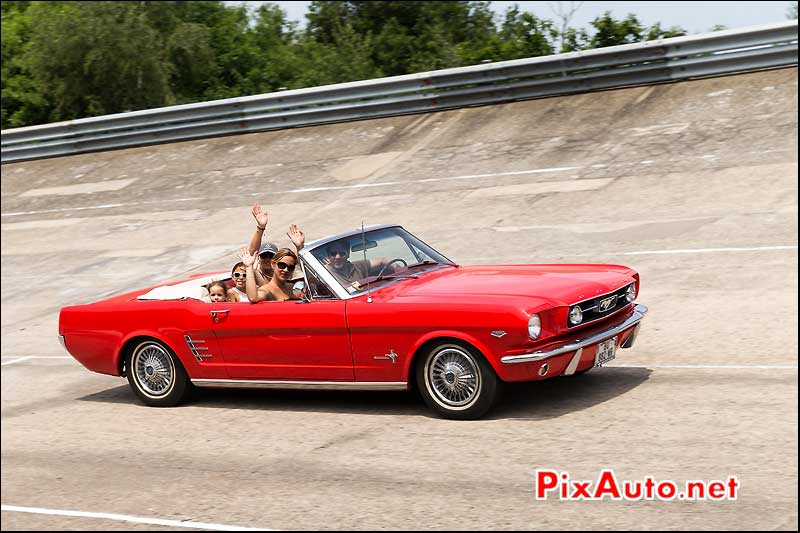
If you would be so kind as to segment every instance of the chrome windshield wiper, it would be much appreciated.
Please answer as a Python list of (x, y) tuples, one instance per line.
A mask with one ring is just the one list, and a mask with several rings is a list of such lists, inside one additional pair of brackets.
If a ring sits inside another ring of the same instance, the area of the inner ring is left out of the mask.
[(361, 290), (365, 289), (368, 285), (376, 282), (385, 280), (402, 279), (415, 279), (419, 276), (412, 274), (388, 274), (386, 275), (376, 276), (372, 276), (368, 277), (356, 282), (358, 286), (357, 285), (357, 290)]
[(440, 262), (432, 260), (425, 260), (418, 263), (412, 264), (407, 266), (406, 268), (410, 268), (419, 266), (436, 265), (442, 264), (445, 265), (452, 266), (456, 267), (457, 265), (453, 263), (444, 262)]
[(390, 279), (404, 279), (406, 278), (411, 279), (415, 279), (419, 276), (415, 274), (387, 274), (385, 275), (377, 276), (373, 279), (368, 277), (370, 283), (383, 280)]

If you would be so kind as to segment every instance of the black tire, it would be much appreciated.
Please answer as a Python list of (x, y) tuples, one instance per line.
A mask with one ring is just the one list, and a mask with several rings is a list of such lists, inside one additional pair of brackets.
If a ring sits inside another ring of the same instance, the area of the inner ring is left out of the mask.
[(128, 352), (126, 362), (127, 378), (133, 391), (140, 400), (147, 405), (157, 407), (169, 407), (177, 405), (188, 397), (191, 387), (187, 374), (180, 361), (171, 349), (162, 343), (153, 339), (147, 339), (138, 343)]
[(444, 418), (462, 420), (473, 420), (481, 417), (493, 406), (498, 395), (501, 383), (489, 364), (475, 348), (464, 343), (450, 341), (434, 345), (421, 355), (415, 370), (417, 389), (427, 406)]

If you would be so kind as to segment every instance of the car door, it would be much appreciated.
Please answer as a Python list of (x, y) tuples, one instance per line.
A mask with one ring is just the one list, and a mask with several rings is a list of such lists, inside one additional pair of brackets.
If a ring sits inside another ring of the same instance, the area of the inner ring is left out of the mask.
[(345, 302), (340, 300), (299, 301), (293, 300), (284, 302), (234, 303), (229, 302), (214, 304), (211, 308), (214, 332), (223, 354), (228, 373), (231, 378), (244, 379), (292, 380), (323, 380), (354, 381), (354, 371), (348, 331), (345, 320)]

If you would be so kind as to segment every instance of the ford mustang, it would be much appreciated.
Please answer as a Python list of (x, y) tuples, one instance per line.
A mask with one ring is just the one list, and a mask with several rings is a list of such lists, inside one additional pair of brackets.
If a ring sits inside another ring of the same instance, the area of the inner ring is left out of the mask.
[(135, 395), (148, 406), (173, 406), (185, 400), (194, 387), (233, 387), (293, 389), (416, 390), (433, 412), (450, 419), (475, 419), (485, 414), (495, 402), (504, 382), (534, 381), (585, 373), (614, 359), (619, 349), (632, 347), (648, 308), (635, 302), (640, 282), (638, 273), (626, 266), (603, 264), (541, 264), (468, 266), (458, 265), (398, 225), (382, 225), (356, 230), (309, 243), (300, 251), (300, 267), (293, 285), (295, 300), (282, 301), (209, 303), (206, 286), (219, 279), (231, 283), (229, 272), (201, 274), (180, 282), (151, 287), (87, 304), (61, 308), (58, 337), (68, 352), (89, 370), (127, 378)]

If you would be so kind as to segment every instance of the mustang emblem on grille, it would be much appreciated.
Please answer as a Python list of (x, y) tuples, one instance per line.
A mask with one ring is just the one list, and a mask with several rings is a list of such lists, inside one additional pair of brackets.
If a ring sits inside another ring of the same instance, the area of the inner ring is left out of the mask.
[(612, 296), (599, 301), (598, 306), (598, 312), (604, 312), (614, 307), (615, 303), (616, 303), (617, 295)]

